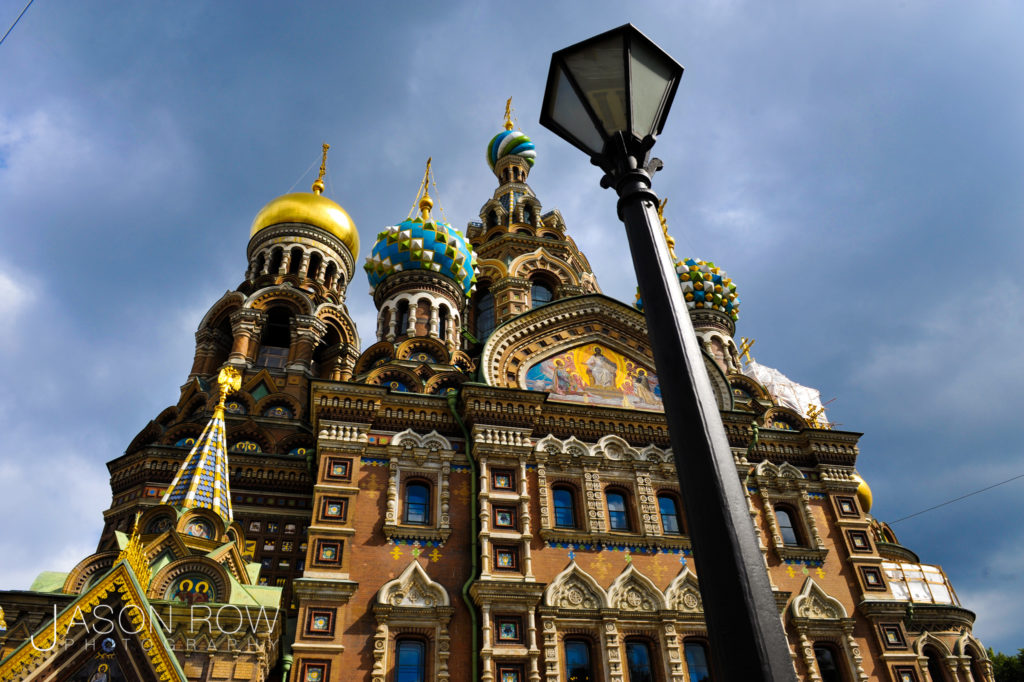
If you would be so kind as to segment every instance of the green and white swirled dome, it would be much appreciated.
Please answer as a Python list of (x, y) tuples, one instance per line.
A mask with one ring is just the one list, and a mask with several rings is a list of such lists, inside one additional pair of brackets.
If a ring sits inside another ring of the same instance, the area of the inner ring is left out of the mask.
[(386, 228), (379, 233), (364, 266), (372, 292), (388, 277), (398, 272), (418, 269), (436, 272), (454, 281), (468, 298), (475, 289), (478, 272), (477, 256), (461, 232), (444, 222), (434, 220), (429, 213), (433, 203), (429, 196), (425, 195), (420, 202), (420, 216)]
[(516, 155), (522, 157), (531, 168), (534, 164), (536, 156), (535, 145), (526, 134), (521, 131), (506, 129), (494, 136), (489, 143), (487, 149), (487, 161), (492, 172), (500, 159), (507, 156)]

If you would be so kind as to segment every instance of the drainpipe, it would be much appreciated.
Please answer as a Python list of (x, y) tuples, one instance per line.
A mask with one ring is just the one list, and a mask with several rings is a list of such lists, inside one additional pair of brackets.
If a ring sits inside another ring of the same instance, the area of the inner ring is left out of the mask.
[(456, 410), (459, 392), (450, 392), (447, 396), (449, 409), (455, 420), (461, 429), (465, 439), (465, 449), (467, 461), (471, 472), (470, 485), (470, 497), (471, 507), (470, 520), (471, 574), (462, 587), (462, 597), (470, 613), (471, 625), (472, 678), (473, 682), (479, 682), (479, 669), (478, 622), (477, 613), (469, 594), (470, 587), (477, 576), (478, 570), (479, 539), (478, 534), (478, 508), (477, 471), (472, 454), (472, 440), (464, 422)]

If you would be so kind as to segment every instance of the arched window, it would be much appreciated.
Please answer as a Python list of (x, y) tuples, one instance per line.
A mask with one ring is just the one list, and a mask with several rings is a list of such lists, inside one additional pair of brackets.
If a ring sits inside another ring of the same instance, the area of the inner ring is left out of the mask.
[(627, 662), (628, 678), (629, 682), (654, 682), (654, 678), (650, 647), (645, 640), (627, 640), (625, 645)]
[(311, 256), (307, 272), (307, 279), (315, 279), (319, 273), (322, 261), (322, 256), (318, 253), (314, 252)]
[(279, 274), (279, 270), (283, 259), (283, 249), (279, 247), (273, 250), (271, 257), (269, 269), (269, 273), (273, 275)]
[(303, 258), (303, 253), (302, 249), (298, 247), (294, 247), (291, 251), (291, 254), (289, 264), (289, 274), (298, 274)]
[(615, 531), (631, 531), (629, 516), (626, 505), (626, 496), (620, 492), (614, 491), (608, 491), (606, 494), (610, 530)]
[(558, 486), (552, 489), (554, 513), (554, 524), (556, 528), (576, 528), (574, 496), (572, 489), (565, 486)]
[(523, 208), (523, 222), (533, 225), (534, 215), (533, 210), (531, 206), (528, 205)]
[(813, 648), (822, 682), (845, 682), (838, 663), (839, 659), (833, 646), (828, 644), (816, 643)]
[(496, 212), (492, 210), (487, 213), (487, 227), (493, 227), (498, 225), (498, 220)]
[(325, 286), (329, 289), (333, 288), (334, 284), (334, 279), (337, 272), (337, 267), (333, 262), (329, 262), (326, 268), (324, 282)]
[(396, 644), (395, 682), (425, 682), (427, 678), (426, 673), (426, 644), (420, 639), (399, 639)]
[(267, 321), (261, 339), (261, 345), (256, 364), (262, 367), (283, 369), (287, 363), (291, 338), (291, 324), (292, 312), (287, 308), (278, 305), (267, 312)]
[(489, 290), (484, 290), (479, 294), (476, 305), (475, 317), (476, 337), (481, 343), (488, 337), (495, 327), (494, 300), (493, 296)]
[(404, 522), (408, 524), (427, 525), (430, 521), (430, 489), (427, 484), (420, 482), (412, 482), (406, 485)]
[(438, 311), (438, 338), (443, 341), (448, 339), (449, 313), (447, 306), (441, 305)]
[(793, 510), (785, 506), (779, 505), (774, 508), (777, 523), (784, 545), (789, 546), (802, 546), (802, 541), (799, 530), (795, 523), (794, 514)]
[(533, 281), (531, 288), (531, 305), (533, 309), (550, 302), (553, 298), (553, 291), (547, 284), (537, 281)]
[(668, 534), (681, 534), (682, 532), (679, 520), (678, 506), (674, 497), (669, 494), (662, 493), (658, 495), (658, 501), (663, 533)]
[(946, 671), (946, 667), (943, 662), (941, 653), (933, 647), (926, 647), (923, 652), (927, 659), (927, 666), (928, 674), (932, 682), (949, 682), (949, 678)]
[(408, 327), (409, 319), (409, 301), (403, 300), (398, 303), (397, 310), (397, 321), (395, 330), (395, 334), (399, 336), (405, 335)]
[(709, 682), (712, 680), (706, 645), (702, 642), (698, 641), (689, 640), (684, 643), (684, 653), (688, 674), (688, 682)]
[(564, 642), (566, 679), (576, 682), (595, 682), (596, 678), (591, 661), (590, 646), (588, 640), (576, 639), (566, 639)]
[(254, 267), (253, 276), (255, 277), (261, 274), (266, 263), (266, 258), (265, 253), (260, 253), (257, 257)]

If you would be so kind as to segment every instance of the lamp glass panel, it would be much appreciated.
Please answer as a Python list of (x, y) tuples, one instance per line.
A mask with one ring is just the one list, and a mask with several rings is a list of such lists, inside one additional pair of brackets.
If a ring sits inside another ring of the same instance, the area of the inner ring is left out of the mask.
[(559, 69), (559, 73), (552, 105), (551, 118), (573, 136), (584, 146), (589, 154), (594, 155), (602, 151), (604, 144), (603, 138), (591, 119), (566, 76), (564, 69)]
[(602, 125), (607, 137), (619, 131), (628, 132), (628, 94), (626, 90), (626, 77), (623, 53), (623, 37), (621, 33), (590, 44), (565, 57), (566, 66), (585, 96), (596, 117)]
[(633, 133), (640, 138), (655, 133), (664, 99), (674, 79), (673, 67), (656, 48), (639, 40), (633, 40), (630, 52), (633, 118)]

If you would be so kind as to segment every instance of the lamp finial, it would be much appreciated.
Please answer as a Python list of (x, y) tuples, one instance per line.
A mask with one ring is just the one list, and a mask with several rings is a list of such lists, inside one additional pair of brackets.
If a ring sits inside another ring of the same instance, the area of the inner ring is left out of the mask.
[(511, 119), (511, 103), (512, 99), (510, 96), (506, 102), (505, 113), (505, 120), (504, 124), (505, 130), (511, 131), (514, 126)]

